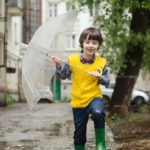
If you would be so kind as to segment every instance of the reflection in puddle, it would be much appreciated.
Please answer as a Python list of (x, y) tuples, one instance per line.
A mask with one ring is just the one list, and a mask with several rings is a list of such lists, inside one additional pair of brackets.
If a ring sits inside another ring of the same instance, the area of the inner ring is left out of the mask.
[[(40, 141), (41, 140), (28, 140), (10, 141), (0, 141), (0, 150), (43, 150), (43, 147), (41, 147), (41, 145), (44, 146), (41, 143), (45, 140), (49, 141), (49, 143), (45, 143), (48, 145), (44, 150), (55, 150), (55, 148), (51, 149), (51, 142), (53, 146), (56, 146), (60, 143), (56, 143), (56, 137), (57, 139), (61, 138), (61, 139), (64, 143), (63, 139), (70, 139), (69, 135), (70, 136), (72, 137), (73, 129), (73, 125), (72, 120), (68, 120), (64, 123), (65, 122), (55, 123), (50, 125), (49, 129), (47, 128), (35, 129), (35, 133), (34, 133), (35, 135), (37, 130), (37, 132), (39, 131), (43, 132), (45, 135), (44, 139)], [(70, 147), (66, 145), (66, 146), (64, 150), (70, 150)], [(23, 134), (27, 134), (29, 132), (27, 129), (26, 131), (22, 131)], [(61, 145), (59, 149), (58, 147), (57, 150), (62, 150)], [(62, 146), (65, 146), (65, 142), (64, 145)]]
[(9, 141), (9, 142), (4, 141), (0, 141), (0, 150), (34, 150), (32, 149), (39, 150), (43, 150), (35, 144), (34, 145), (35, 141), (22, 141), (24, 140), (17, 142), (13, 142)]

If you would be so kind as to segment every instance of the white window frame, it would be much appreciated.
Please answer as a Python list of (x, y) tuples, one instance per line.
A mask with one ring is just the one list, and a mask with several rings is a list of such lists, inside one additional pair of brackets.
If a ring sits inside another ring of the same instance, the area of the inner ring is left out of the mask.
[(93, 8), (91, 13), (93, 14), (89, 14), (92, 16), (96, 16), (100, 15), (100, 9), (101, 11), (100, 6), (101, 5), (95, 5)]
[(76, 48), (76, 35), (74, 34), (70, 34), (72, 35), (67, 35), (67, 44), (66, 48), (68, 49), (72, 49)]
[(4, 50), (3, 42), (4, 41), (0, 40), (0, 65), (3, 65), (4, 61), (4, 51), (3, 48)]
[(14, 26), (14, 30), (16, 34), (14, 36), (14, 44), (17, 45), (17, 33), (18, 35), (17, 30), (17, 23), (15, 21)]
[(49, 17), (56, 17), (58, 14), (58, 7), (57, 3), (55, 3), (49, 2), (48, 5), (48, 13)]
[(2, 16), (2, 5), (3, 1), (1, 0), (0, 1), (0, 16)]

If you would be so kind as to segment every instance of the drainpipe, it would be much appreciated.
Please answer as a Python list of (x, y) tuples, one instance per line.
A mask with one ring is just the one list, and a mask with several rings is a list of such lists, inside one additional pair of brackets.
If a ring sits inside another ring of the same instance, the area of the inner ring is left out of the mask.
[(60, 87), (61, 83), (60, 80), (56, 78), (56, 75), (54, 75), (54, 76), (51, 81), (53, 81), (51, 83), (51, 87), (53, 94), (53, 96), (54, 100), (59, 101), (61, 100), (61, 85)]
[(5, 12), (4, 19), (5, 17), (4, 21), (5, 19), (4, 24), (4, 69), (5, 67), (4, 76), (5, 85), (4, 90), (4, 103), (1, 105), (6, 106), (7, 106), (7, 5), (8, 3), (7, 2), (9, 1), (5, 0)]
[(61, 90), (60, 85), (60, 80), (58, 79), (56, 79), (56, 87), (55, 91), (56, 95), (55, 93), (55, 99), (60, 101), (61, 97), (61, 95), (60, 92), (61, 94), (60, 88)]

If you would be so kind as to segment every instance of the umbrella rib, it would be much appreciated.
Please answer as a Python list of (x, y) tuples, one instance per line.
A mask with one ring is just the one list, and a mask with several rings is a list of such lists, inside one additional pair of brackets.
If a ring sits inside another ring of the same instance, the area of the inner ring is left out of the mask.
[[(63, 62), (70, 65), (71, 66), (81, 71), (89, 74), (89, 72), (80, 68), (80, 67), (75, 66), (70, 64), (66, 61), (62, 59)], [(50, 56), (47, 52), (47, 54), (40, 51), (37, 51), (41, 54), (44, 55), (49, 58)], [(55, 63), (50, 59), (48, 59), (44, 58), (45, 60), (51, 63)]]

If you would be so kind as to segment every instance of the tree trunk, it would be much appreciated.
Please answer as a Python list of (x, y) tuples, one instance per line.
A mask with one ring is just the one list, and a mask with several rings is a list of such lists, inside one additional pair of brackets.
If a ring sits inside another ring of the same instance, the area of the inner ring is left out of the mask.
[[(123, 116), (123, 117), (128, 115), (128, 108), (130, 104), (130, 100), (133, 88), (137, 79), (137, 77), (139, 73), (142, 61), (144, 50), (143, 42), (142, 44), (139, 40), (138, 42), (137, 40), (136, 44), (132, 43), (132, 41), (130, 41), (129, 45), (128, 43), (128, 48), (126, 53), (125, 56), (124, 64), (126, 65), (126, 68), (120, 68), (119, 72), (116, 78), (116, 83), (110, 104), (109, 108), (111, 113), (113, 114), (114, 113), (118, 114), (119, 116)], [(142, 35), (145, 34), (148, 28), (148, 16), (149, 12), (146, 11), (141, 9), (137, 9), (132, 12), (131, 28), (130, 26), (131, 33), (141, 33)]]

